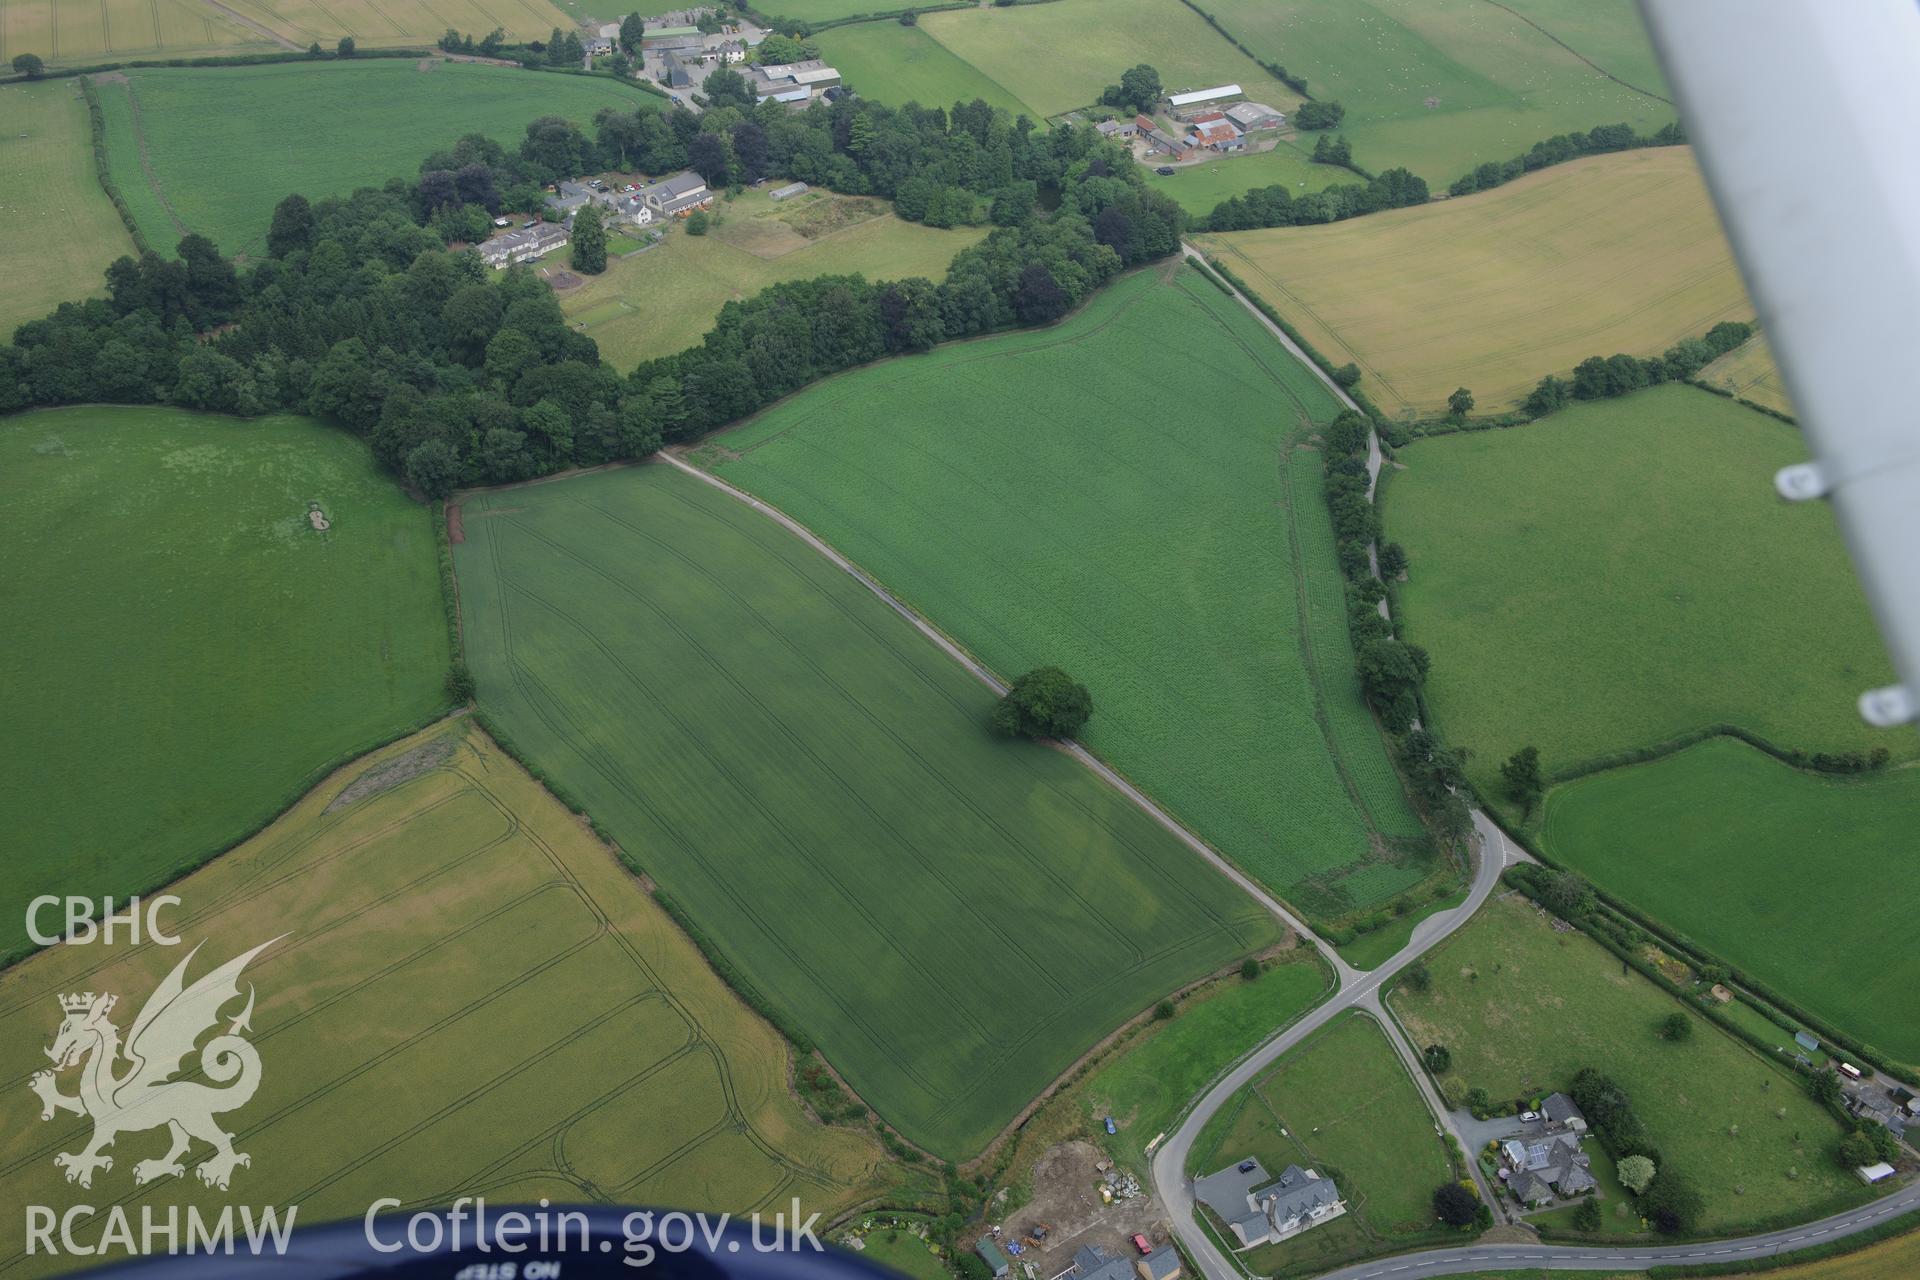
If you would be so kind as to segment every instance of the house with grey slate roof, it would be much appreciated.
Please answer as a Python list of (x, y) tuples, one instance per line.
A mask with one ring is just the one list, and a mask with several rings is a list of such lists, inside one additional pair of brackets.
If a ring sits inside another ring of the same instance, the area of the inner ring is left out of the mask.
[(1256, 1158), (1195, 1180), (1195, 1194), (1226, 1226), (1243, 1249), (1278, 1242), (1344, 1214), (1346, 1205), (1333, 1181), (1312, 1170), (1291, 1164), (1276, 1178), (1266, 1172)]
[(1578, 1106), (1564, 1093), (1552, 1094), (1541, 1103), (1539, 1128), (1508, 1138), (1500, 1144), (1501, 1159), (1507, 1168), (1506, 1185), (1521, 1203), (1536, 1207), (1593, 1192), (1598, 1185), (1591, 1171), (1591, 1161), (1580, 1145), (1588, 1124)]

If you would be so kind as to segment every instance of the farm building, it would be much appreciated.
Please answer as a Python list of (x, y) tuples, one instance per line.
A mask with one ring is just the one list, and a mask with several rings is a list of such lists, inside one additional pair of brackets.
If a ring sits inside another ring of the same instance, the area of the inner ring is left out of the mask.
[(477, 251), (483, 260), (495, 269), (503, 269), (511, 264), (539, 258), (566, 245), (571, 240), (567, 228), (560, 224), (542, 223), (495, 237), (478, 246)]
[(1284, 125), (1285, 118), (1282, 113), (1264, 104), (1248, 101), (1234, 104), (1226, 110), (1225, 115), (1244, 131), (1279, 128)]
[(1267, 1173), (1256, 1158), (1195, 1180), (1194, 1195), (1222, 1220), (1243, 1248), (1281, 1241), (1345, 1213), (1345, 1204), (1334, 1182), (1315, 1171), (1290, 1164), (1276, 1179)]
[(758, 101), (774, 100), (786, 103), (807, 101), (813, 96), (840, 84), (840, 72), (816, 58), (800, 62), (753, 67), (749, 69), (749, 79)]
[(1245, 143), (1239, 130), (1221, 113), (1213, 113), (1212, 117), (1197, 119), (1192, 122), (1192, 131), (1188, 139), (1192, 145), (1224, 152), (1244, 149)]
[(990, 1239), (984, 1237), (975, 1245), (975, 1251), (987, 1265), (996, 1280), (1000, 1280), (1010, 1274), (1010, 1264), (1004, 1252)]
[(682, 215), (711, 204), (713, 195), (700, 175), (689, 170), (642, 188), (639, 194), (641, 201), (659, 218)]
[(670, 50), (662, 54), (663, 77), (668, 87), (675, 89), (689, 89), (692, 83), (689, 71), (678, 51)]
[(1175, 159), (1183, 159), (1187, 153), (1187, 145), (1158, 128), (1150, 118), (1143, 114), (1135, 117), (1135, 127), (1138, 134), (1146, 139), (1149, 151), (1160, 151)]
[(1124, 139), (1134, 137), (1139, 130), (1135, 121), (1108, 120), (1099, 122), (1095, 127), (1102, 136), (1111, 139)]
[(1220, 101), (1241, 96), (1242, 90), (1238, 84), (1228, 84), (1171, 95), (1168, 99), (1169, 105), (1175, 108), (1179, 108)]
[(613, 42), (610, 38), (602, 37), (595, 37), (586, 43), (586, 52), (591, 55), (606, 55), (611, 53), (613, 49)]
[(1872, 1165), (1864, 1166), (1856, 1169), (1856, 1175), (1864, 1183), (1871, 1185), (1876, 1184), (1894, 1176), (1896, 1171), (1893, 1166), (1885, 1162), (1880, 1162)]
[(810, 189), (808, 184), (804, 182), (795, 182), (774, 190), (770, 194), (770, 199), (777, 202), (792, 198), (806, 192)]
[(648, 28), (643, 34), (643, 46), (649, 49), (663, 47), (678, 47), (674, 42), (691, 40), (697, 44), (702, 34), (696, 25)]

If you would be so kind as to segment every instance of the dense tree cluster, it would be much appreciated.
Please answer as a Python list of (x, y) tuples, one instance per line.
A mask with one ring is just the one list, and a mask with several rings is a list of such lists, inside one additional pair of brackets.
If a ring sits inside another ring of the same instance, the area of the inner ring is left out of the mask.
[(1598, 126), (1590, 131), (1557, 135), (1537, 143), (1527, 152), (1503, 162), (1486, 162), (1449, 185), (1449, 195), (1459, 196), (1492, 189), (1524, 174), (1582, 156), (1654, 146), (1680, 145), (1686, 142), (1685, 130), (1677, 123), (1670, 123), (1649, 136), (1637, 135), (1629, 124)]
[(1293, 115), (1293, 123), (1297, 128), (1313, 131), (1330, 129), (1338, 126), (1344, 119), (1344, 107), (1338, 101), (1308, 101), (1302, 103)]
[[(830, 372), (953, 337), (1058, 319), (1123, 267), (1176, 251), (1181, 211), (1145, 184), (1122, 150), (1086, 127), (1035, 134), (984, 108), (945, 112), (814, 109), (773, 133), (794, 164), (804, 152), (858, 189), (932, 173), (946, 177), (955, 152), (980, 153), (980, 136), (1020, 161), (1017, 181), (1058, 194), (1057, 208), (1042, 218), (1030, 199), (1021, 218), (958, 255), (945, 282), (834, 277), (785, 283), (726, 307), (700, 347), (646, 363), (626, 378), (602, 364), (594, 341), (567, 326), (549, 288), (521, 267), (496, 276), (471, 253), (447, 251), (448, 241), (475, 238), (466, 224), (502, 208), (538, 206), (542, 181), (596, 167), (610, 145), (673, 152), (692, 117), (603, 113), (596, 139), (555, 118), (533, 121), (517, 154), (476, 134), (425, 160), (419, 178), (316, 203), (294, 194), (275, 208), (264, 257), (241, 275), (204, 237), (187, 236), (175, 257), (120, 258), (107, 271), (108, 297), (64, 305), (51, 317), (22, 326), (0, 353), (0, 412), (36, 405), (97, 401), (170, 404), (250, 415), (288, 408), (336, 421), (367, 437), (377, 458), (428, 495), (643, 454), (727, 423)], [(869, 154), (859, 161), (833, 143), (865, 132)], [(589, 271), (598, 254), (589, 228), (575, 262)], [(651, 127), (636, 141), (616, 141), (621, 121)]]
[(1315, 163), (1345, 166), (1352, 164), (1351, 146), (1344, 134), (1332, 135), (1322, 133), (1317, 139), (1311, 157)]
[(1448, 1226), (1464, 1229), (1473, 1225), (1477, 1220), (1481, 1203), (1472, 1189), (1457, 1181), (1449, 1181), (1438, 1185), (1432, 1195), (1432, 1206), (1436, 1217)]
[[(1362, 183), (1343, 183), (1296, 197), (1286, 185), (1277, 184), (1248, 191), (1218, 204), (1204, 220), (1204, 229), (1219, 231), (1334, 222), (1379, 211), (1427, 203), (1430, 195), (1426, 181), (1404, 168), (1392, 168)], [(1351, 161), (1343, 137), (1324, 151), (1316, 144), (1315, 160), (1346, 165)]]
[(1099, 99), (1102, 104), (1118, 107), (1137, 113), (1151, 113), (1158, 104), (1163, 92), (1161, 77), (1154, 67), (1143, 62), (1122, 73), (1119, 83), (1107, 86)]
[(1669, 348), (1661, 356), (1641, 358), (1622, 353), (1609, 357), (1591, 356), (1576, 365), (1572, 382), (1553, 375), (1542, 378), (1523, 405), (1528, 414), (1537, 418), (1557, 410), (1572, 400), (1608, 398), (1651, 386), (1690, 378), (1708, 363), (1748, 341), (1755, 329), (1745, 322), (1726, 321), (1718, 323), (1701, 338), (1685, 339)]

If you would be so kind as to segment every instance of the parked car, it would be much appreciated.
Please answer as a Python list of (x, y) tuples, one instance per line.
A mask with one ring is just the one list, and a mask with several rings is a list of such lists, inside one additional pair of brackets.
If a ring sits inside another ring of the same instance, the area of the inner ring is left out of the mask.
[(1257, 1166), (1257, 1161), (1250, 1159), (1240, 1163), (1237, 1170), (1242, 1173), (1250, 1173), (1254, 1171)]
[(1145, 1256), (1152, 1252), (1152, 1246), (1144, 1234), (1136, 1233), (1132, 1237), (1132, 1242), (1141, 1255)]
[(1163, 165), (1156, 168), (1155, 172), (1161, 176), (1173, 176), (1175, 173), (1174, 167)]
[(1111, 1116), (1106, 1116), (1104, 1122), (1105, 1132), (1111, 1136), (1117, 1133), (1117, 1127), (1115, 1121)]
[(1530, 1110), (1521, 1112), (1519, 1118), (1522, 1123), (1531, 1123), (1539, 1121), (1541, 1118), (1540, 1113)]

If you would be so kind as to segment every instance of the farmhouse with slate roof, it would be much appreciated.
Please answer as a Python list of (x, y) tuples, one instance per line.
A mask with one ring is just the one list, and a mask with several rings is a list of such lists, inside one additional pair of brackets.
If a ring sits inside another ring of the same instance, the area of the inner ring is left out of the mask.
[(1346, 1207), (1334, 1182), (1315, 1171), (1290, 1164), (1275, 1180), (1253, 1159), (1195, 1180), (1195, 1195), (1225, 1223), (1242, 1249), (1278, 1242), (1343, 1214)]
[(1587, 1129), (1586, 1117), (1565, 1093), (1554, 1093), (1541, 1103), (1541, 1132), (1519, 1134), (1500, 1143), (1500, 1155), (1508, 1170), (1506, 1184), (1520, 1202), (1535, 1206), (1584, 1194), (1597, 1188), (1589, 1158), (1581, 1148), (1581, 1136)]

